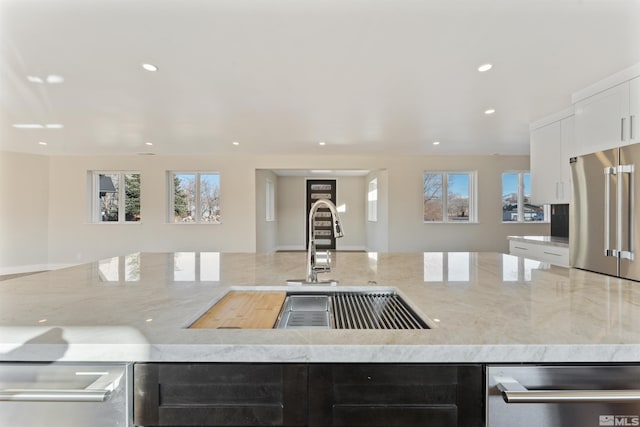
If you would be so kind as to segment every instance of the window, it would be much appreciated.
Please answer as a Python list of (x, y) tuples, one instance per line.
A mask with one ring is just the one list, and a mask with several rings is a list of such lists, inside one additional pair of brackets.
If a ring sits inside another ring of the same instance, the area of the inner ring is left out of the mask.
[(467, 223), (476, 222), (475, 193), (475, 172), (424, 172), (424, 197), (423, 212), (424, 222)]
[(91, 175), (91, 222), (98, 223), (113, 223), (136, 222), (140, 221), (140, 174), (133, 172), (103, 172), (93, 171)]
[(377, 184), (377, 177), (368, 182), (367, 207), (367, 217), (368, 221), (375, 222), (377, 221), (377, 207), (378, 203)]
[(275, 188), (274, 184), (271, 180), (267, 179), (266, 182), (266, 207), (265, 205), (266, 213), (266, 221), (270, 222), (275, 220)]
[(535, 205), (530, 202), (531, 189), (530, 180), (530, 173), (527, 171), (517, 171), (513, 172), (507, 172), (502, 174), (502, 222), (521, 222), (548, 221), (549, 215), (549, 205)]
[(178, 223), (200, 223), (219, 224), (221, 219), (220, 214), (220, 177), (218, 173), (182, 172), (169, 172), (170, 206), (169, 218), (171, 222)]

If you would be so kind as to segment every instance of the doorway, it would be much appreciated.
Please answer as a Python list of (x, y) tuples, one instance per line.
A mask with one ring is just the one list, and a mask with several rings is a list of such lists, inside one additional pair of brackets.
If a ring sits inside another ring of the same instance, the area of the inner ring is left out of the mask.
[[(322, 207), (317, 210), (313, 219), (316, 238), (316, 248), (322, 250), (336, 250), (336, 241), (333, 230), (331, 213), (328, 208)], [(306, 209), (305, 224), (307, 220), (312, 204), (321, 199), (326, 199), (332, 202), (337, 206), (336, 195), (336, 180), (324, 179), (320, 180), (315, 179), (306, 181)], [(306, 248), (309, 244), (309, 227), (306, 227)]]

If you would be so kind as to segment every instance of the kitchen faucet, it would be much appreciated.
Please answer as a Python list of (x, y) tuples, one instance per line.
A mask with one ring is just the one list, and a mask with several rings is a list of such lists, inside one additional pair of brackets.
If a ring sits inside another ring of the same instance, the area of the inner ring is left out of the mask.
[(343, 233), (341, 228), (340, 219), (335, 205), (330, 201), (326, 199), (319, 199), (312, 204), (309, 212), (308, 223), (308, 231), (309, 239), (307, 255), (307, 274), (306, 283), (318, 283), (317, 273), (328, 272), (331, 270), (331, 263), (330, 252), (327, 250), (325, 258), (318, 262), (318, 253), (316, 249), (315, 222), (315, 215), (318, 209), (322, 207), (326, 207), (330, 210), (333, 229), (335, 238), (343, 237)]

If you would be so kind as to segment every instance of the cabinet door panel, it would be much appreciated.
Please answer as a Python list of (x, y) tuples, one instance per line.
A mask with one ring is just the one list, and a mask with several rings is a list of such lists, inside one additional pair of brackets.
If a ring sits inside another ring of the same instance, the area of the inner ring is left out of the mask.
[(306, 424), (307, 408), (307, 366), (291, 364), (284, 365), (268, 364), (162, 363), (158, 364), (136, 364), (134, 368), (134, 418), (136, 425), (157, 426), (301, 426)]
[(353, 426), (406, 427), (417, 426), (476, 427), (482, 425), (482, 370), (480, 366), (472, 365), (457, 366), (451, 365), (337, 364), (333, 365), (311, 365), (309, 369), (309, 388), (310, 392), (309, 415), (309, 426)]
[(448, 427), (458, 425), (457, 418), (457, 409), (455, 405), (430, 406), (404, 406), (400, 405), (375, 407), (370, 406), (364, 407), (360, 405), (336, 405), (333, 409), (333, 426), (346, 427), (364, 426), (369, 427)]
[[(558, 121), (532, 131), (530, 137), (530, 161), (531, 183), (531, 195), (533, 203), (542, 204), (548, 204), (557, 203), (560, 182), (561, 180), (561, 151), (562, 137), (561, 122)], [(568, 167), (568, 160), (566, 167)]]
[(579, 155), (586, 154), (617, 147), (628, 138), (628, 131), (624, 130), (623, 119), (628, 121), (629, 103), (629, 81), (575, 103), (575, 126), (577, 150)]
[(630, 136), (629, 143), (636, 143), (640, 142), (640, 76), (630, 81), (630, 126), (634, 126), (630, 130)]

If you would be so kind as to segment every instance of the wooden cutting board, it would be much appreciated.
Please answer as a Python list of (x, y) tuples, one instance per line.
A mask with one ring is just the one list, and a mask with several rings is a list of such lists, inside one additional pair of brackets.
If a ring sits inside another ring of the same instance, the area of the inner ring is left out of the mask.
[(231, 291), (213, 306), (188, 328), (229, 328), (252, 329), (272, 329), (275, 323), (286, 296), (286, 292), (266, 291)]

